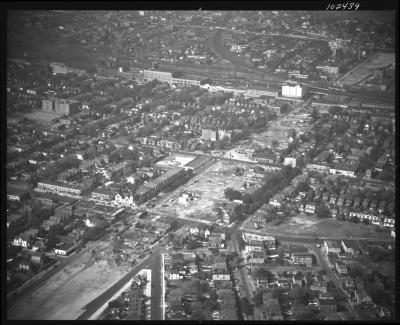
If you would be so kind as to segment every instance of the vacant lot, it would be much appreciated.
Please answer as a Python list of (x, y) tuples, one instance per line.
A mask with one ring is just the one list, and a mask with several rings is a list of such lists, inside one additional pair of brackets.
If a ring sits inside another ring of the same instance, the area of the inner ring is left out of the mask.
[(379, 52), (372, 55), (360, 64), (355, 67), (347, 73), (340, 78), (339, 80), (346, 84), (355, 84), (361, 81), (367, 77), (372, 74), (371, 69), (385, 67), (393, 63), (395, 59), (395, 53), (387, 53)]
[[(166, 203), (161, 206), (154, 209), (154, 213), (159, 213), (171, 215), (182, 218), (191, 218), (215, 222), (217, 217), (211, 214), (212, 210), (221, 203), (228, 202), (224, 195), (224, 190), (229, 187), (234, 188), (239, 190), (245, 182), (257, 182), (257, 180), (250, 177), (246, 172), (241, 176), (236, 176), (233, 174), (238, 167), (248, 170), (249, 165), (245, 163), (235, 163), (224, 161), (219, 161), (204, 172), (183, 186), (180, 191), (169, 199)], [(179, 198), (184, 193), (194, 193), (195, 199), (185, 203), (179, 202)]]
[(110, 287), (122, 277), (128, 270), (119, 268), (113, 263), (112, 259), (108, 257), (112, 249), (108, 243), (96, 243), (94, 247), (98, 253), (92, 255), (92, 248), (90, 249), (79, 258), (59, 272), (47, 281), (44, 285), (8, 310), (8, 319), (15, 319), (65, 320), (71, 320), (75, 319), (83, 312), (82, 308)]

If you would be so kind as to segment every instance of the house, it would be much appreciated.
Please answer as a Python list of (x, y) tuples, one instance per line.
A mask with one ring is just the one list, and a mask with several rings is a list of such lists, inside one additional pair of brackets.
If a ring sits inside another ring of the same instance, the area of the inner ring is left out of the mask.
[(29, 199), (30, 197), (29, 189), (24, 187), (24, 188), (19, 187), (9, 184), (7, 184), (7, 199), (11, 201), (17, 201), (21, 203)]
[(356, 241), (352, 241), (344, 239), (341, 242), (342, 247), (346, 254), (353, 255), (351, 256), (357, 257), (359, 254), (359, 245)]
[(325, 242), (324, 240), (324, 245), (325, 255), (327, 255), (330, 253), (335, 254), (339, 254), (341, 251), (341, 247), (339, 242), (334, 240), (326, 240)]
[(356, 287), (356, 289), (354, 293), (355, 294), (354, 296), (356, 303), (361, 304), (372, 304), (372, 300), (363, 287), (359, 288)]
[(304, 286), (304, 276), (300, 274), (294, 274), (293, 277), (293, 284), (302, 287)]
[(31, 264), (30, 260), (22, 259), (21, 259), (18, 265), (18, 270), (28, 271), (28, 273), (31, 269)]
[(22, 233), (14, 238), (13, 241), (12, 245), (16, 246), (20, 246), (26, 248), (29, 246), (33, 238), (39, 231), (38, 229), (30, 229)]
[(327, 282), (323, 277), (313, 278), (313, 282), (310, 286), (311, 291), (312, 290), (319, 291), (323, 293), (326, 293), (327, 291)]
[(292, 252), (291, 255), (291, 259), (292, 263), (297, 264), (307, 265), (307, 267), (311, 267), (312, 266), (313, 258), (313, 254), (307, 253), (300, 253)]
[(42, 264), (43, 262), (43, 254), (41, 253), (35, 253), (31, 255), (31, 260), (33, 263)]
[(340, 261), (336, 261), (335, 264), (335, 268), (336, 272), (340, 275), (338, 276), (347, 275), (348, 271), (348, 269), (346, 265), (342, 262)]
[(56, 255), (63, 256), (67, 256), (74, 248), (74, 246), (72, 244), (64, 243), (63, 244), (55, 248), (54, 253)]
[(305, 207), (304, 212), (308, 214), (314, 214), (315, 212), (315, 205), (311, 204), (306, 204)]

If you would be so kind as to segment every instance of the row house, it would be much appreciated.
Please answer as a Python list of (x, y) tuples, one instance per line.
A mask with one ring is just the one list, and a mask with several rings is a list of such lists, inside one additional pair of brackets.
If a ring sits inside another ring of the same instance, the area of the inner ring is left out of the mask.
[(246, 253), (255, 252), (253, 251), (257, 251), (261, 252), (264, 251), (264, 245), (262, 241), (250, 240), (252, 241), (247, 242), (245, 246), (245, 249)]
[(342, 262), (340, 261), (336, 261), (335, 264), (335, 269), (339, 276), (346, 275), (347, 275), (348, 271), (348, 269), (346, 265)]
[(251, 255), (250, 256), (250, 263), (252, 264), (261, 265), (259, 264), (264, 264), (266, 259), (266, 255), (264, 251), (253, 251)]
[(370, 214), (366, 212), (367, 213), (354, 212), (350, 211), (348, 215), (349, 218), (356, 217), (362, 220), (366, 219), (370, 221), (372, 223), (370, 224), (378, 225), (382, 225), (386, 227), (394, 228), (395, 224), (395, 219), (380, 215), (379, 216)]
[(298, 253), (292, 252), (290, 258), (291, 256), (291, 262), (295, 264), (307, 265), (305, 266), (310, 267), (311, 267), (313, 262), (313, 254), (307, 253)]
[(94, 190), (91, 194), (91, 198), (92, 198), (99, 201), (104, 201), (109, 202), (115, 199), (115, 198), (118, 193), (116, 190), (113, 190), (109, 188), (103, 187), (101, 187), (96, 190)]

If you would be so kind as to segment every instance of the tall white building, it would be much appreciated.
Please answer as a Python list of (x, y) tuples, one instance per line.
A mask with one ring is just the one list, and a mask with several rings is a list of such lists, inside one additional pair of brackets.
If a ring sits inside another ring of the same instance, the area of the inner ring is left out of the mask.
[(302, 86), (298, 85), (295, 85), (285, 84), (283, 85), (282, 86), (282, 95), (283, 97), (296, 98), (302, 98), (306, 93), (306, 88)]

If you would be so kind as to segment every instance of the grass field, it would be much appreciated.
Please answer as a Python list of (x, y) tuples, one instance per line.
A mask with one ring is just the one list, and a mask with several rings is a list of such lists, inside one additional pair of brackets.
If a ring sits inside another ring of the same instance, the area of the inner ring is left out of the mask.
[[(267, 224), (263, 231), (275, 235), (294, 235), (315, 237), (315, 231), (318, 237), (340, 237), (348, 239), (352, 237), (373, 238), (379, 239), (382, 234), (375, 232), (375, 226), (370, 225), (350, 223), (330, 218), (328, 219), (319, 219), (314, 215), (298, 214), (295, 216), (286, 218), (282, 223), (275, 227), (273, 223)], [(246, 222), (245, 227), (246, 228), (254, 230), (254, 223)]]

